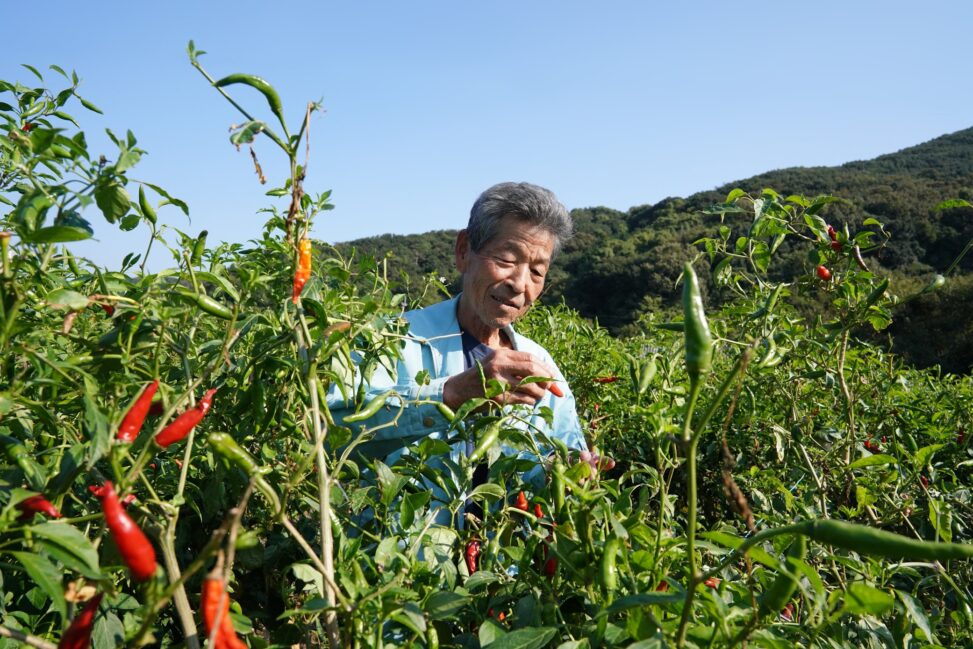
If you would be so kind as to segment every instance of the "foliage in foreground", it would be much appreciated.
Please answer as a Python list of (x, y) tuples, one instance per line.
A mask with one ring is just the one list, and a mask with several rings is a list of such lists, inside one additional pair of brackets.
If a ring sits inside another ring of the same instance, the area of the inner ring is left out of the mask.
[[(257, 78), (205, 76), (222, 92), (242, 83), (261, 92), (275, 123), (249, 118), (230, 138), (238, 146), (270, 141), (290, 158), (292, 176), (268, 194), (284, 201), (252, 244), (206, 247), (203, 237), (167, 244), (154, 212), (179, 200), (127, 174), (140, 155), (133, 135), (119, 140), (116, 160), (93, 160), (63, 107), (74, 91), (57, 94), (5, 83), (0, 188), (10, 207), (3, 217), (0, 338), (0, 441), (3, 445), (0, 502), (0, 646), (26, 634), (36, 646), (53, 646), (94, 593), (103, 593), (93, 624), (94, 647), (204, 645), (225, 586), (233, 630), (251, 646), (452, 646), (461, 647), (732, 646), (745, 640), (757, 646), (959, 646), (973, 642), (969, 555), (972, 381), (903, 368), (896, 358), (856, 341), (851, 332), (888, 326), (898, 302), (893, 286), (860, 264), (856, 251), (883, 229), (831, 233), (823, 216), (831, 199), (734, 192), (713, 212), (725, 222), (700, 245), (697, 262), (729, 296), (703, 336), (703, 315), (687, 308), (688, 324), (644, 316), (638, 335), (620, 341), (563, 308), (538, 309), (520, 326), (559, 359), (602, 459), (569, 452), (518, 424), (521, 414), (474, 402), (453, 414), (447, 440), (426, 439), (393, 466), (355, 454), (353, 430), (335, 425), (324, 398), (330, 388), (362, 393), (349, 370), (355, 353), (363, 375), (394, 358), (405, 300), (389, 290), (379, 267), (318, 249), (307, 285), (292, 283), (311, 219), (329, 207), (327, 193), (307, 195), (298, 153), (307, 122), (291, 135), (277, 93)], [(93, 203), (111, 223), (150, 229), (150, 243), (169, 246), (177, 265), (159, 273), (144, 272), (135, 253), (116, 271), (74, 257), (65, 243), (91, 235), (80, 211)], [(111, 480), (135, 525), (146, 532), (160, 564), (150, 574), (125, 551), (133, 539), (116, 531), (92, 490)], [(490, 462), (489, 481), (473, 490), (471, 462), (443, 459), (450, 443), (473, 436)], [(806, 252), (807, 269), (782, 281), (768, 279), (776, 251), (784, 240)], [(126, 415), (152, 380), (160, 379), (141, 431), (131, 443), (117, 439)], [(157, 436), (193, 411), (205, 414), (185, 437), (162, 447)], [(465, 517), (462, 528), (435, 525), (440, 509), (459, 515), (469, 498), (482, 505), (482, 517)], [(819, 300), (822, 317), (810, 326), (788, 300), (797, 293)], [(30, 515), (28, 499), (39, 494), (55, 508)], [(361, 440), (375, 434), (363, 403)], [(701, 363), (701, 344), (711, 345), (712, 365)], [(524, 451), (518, 456), (500, 454), (500, 444)], [(687, 328), (694, 363), (685, 363)]]

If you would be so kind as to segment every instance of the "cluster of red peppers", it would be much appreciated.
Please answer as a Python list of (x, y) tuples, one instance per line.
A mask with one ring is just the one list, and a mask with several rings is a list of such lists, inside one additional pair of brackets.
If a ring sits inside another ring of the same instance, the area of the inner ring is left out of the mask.
[(309, 238), (302, 238), (299, 243), (299, 255), (298, 262), (293, 281), (293, 291), (292, 300), (296, 305), (304, 286), (310, 277), (312, 261), (311, 255), (312, 247)]

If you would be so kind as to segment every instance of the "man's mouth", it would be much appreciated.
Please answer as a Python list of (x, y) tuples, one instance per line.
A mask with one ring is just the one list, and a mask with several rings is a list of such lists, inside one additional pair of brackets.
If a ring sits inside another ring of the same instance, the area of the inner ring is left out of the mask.
[(491, 294), (491, 298), (498, 303), (503, 306), (512, 309), (518, 310), (522, 307), (514, 301), (505, 300)]

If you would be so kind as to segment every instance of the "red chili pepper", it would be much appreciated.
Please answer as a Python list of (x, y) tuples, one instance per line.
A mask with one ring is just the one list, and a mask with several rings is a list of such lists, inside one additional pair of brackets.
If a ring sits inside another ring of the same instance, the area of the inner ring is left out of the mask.
[(923, 475), (919, 475), (919, 479), (921, 483), (924, 488), (927, 488), (929, 484), (929, 481), (927, 477)]
[(304, 286), (309, 279), (311, 274), (311, 266), (312, 262), (311, 253), (312, 247), (309, 239), (303, 238), (299, 243), (299, 258), (293, 281), (293, 290), (292, 299), (294, 304), (296, 304)]
[(113, 316), (115, 311), (115, 307), (110, 304), (100, 304), (101, 307), (109, 317)]
[(210, 408), (216, 389), (209, 389), (195, 407), (188, 409), (181, 414), (155, 437), (156, 444), (164, 448), (185, 438), (189, 433), (203, 418)]
[(520, 491), (517, 496), (516, 501), (514, 505), (515, 508), (525, 512), (529, 510), (529, 505), (526, 497), (524, 492)]
[(551, 383), (547, 389), (555, 396), (560, 398), (564, 398), (564, 393), (557, 384)]
[(957, 434), (956, 439), (956, 443), (960, 445), (964, 443), (966, 435), (965, 430), (962, 430)]
[(719, 586), (721, 580), (717, 578), (712, 577), (705, 580), (704, 584), (708, 587), (715, 589)]
[(27, 122), (23, 124), (21, 128), (22, 132), (29, 132), (35, 127), (35, 123)]
[(830, 244), (831, 249), (836, 252), (840, 252), (842, 249), (842, 245), (840, 242), (836, 241), (832, 241)]
[(52, 518), (61, 518), (62, 514), (54, 507), (55, 506), (42, 495), (35, 495), (24, 500), (17, 504), (17, 508), (23, 512), (18, 520), (25, 521), (30, 520), (38, 513), (42, 513)]
[(792, 621), (794, 617), (795, 608), (793, 602), (789, 602), (780, 613), (781, 618), (787, 621)]
[(828, 224), (827, 228), (827, 232), (829, 237), (832, 242), (837, 242), (837, 233), (834, 227)]
[(480, 544), (479, 540), (474, 538), (468, 541), (465, 550), (465, 559), (469, 574), (474, 574), (477, 570), (478, 562), (478, 558), (480, 554)]
[(544, 575), (550, 579), (554, 577), (557, 571), (558, 561), (556, 557), (551, 557), (546, 560), (544, 567)]
[(153, 382), (146, 386), (141, 394), (136, 400), (125, 415), (119, 427), (116, 438), (122, 442), (131, 443), (136, 439), (142, 427), (144, 420), (150, 409), (152, 400), (159, 386), (159, 380), (155, 379)]
[(817, 277), (823, 281), (829, 281), (831, 278), (831, 272), (823, 265), (819, 265), (816, 269)]
[(543, 509), (540, 503), (534, 503), (534, 513), (535, 517), (539, 519), (544, 517)]
[[(237, 635), (229, 615), (230, 599), (226, 593), (221, 571), (215, 568), (204, 580), (202, 594), (202, 600), (204, 627), (208, 637), (213, 635), (213, 649), (247, 649), (246, 645)], [(217, 624), (219, 625), (215, 633), (213, 631)]]
[(597, 377), (593, 378), (593, 382), (601, 384), (606, 384), (613, 383), (618, 381), (618, 377), (613, 375)]
[(669, 587), (669, 583), (665, 580), (661, 580), (663, 581), (660, 581), (656, 588), (657, 593), (658, 592), (664, 592), (668, 591)]
[(124, 509), (111, 481), (106, 481), (102, 487), (91, 486), (90, 490), (101, 500), (105, 521), (122, 557), (136, 581), (144, 581), (152, 577), (156, 569), (156, 560), (154, 548), (146, 536)]
[(104, 593), (99, 593), (86, 603), (81, 612), (77, 615), (63, 635), (58, 645), (58, 649), (89, 649), (91, 642), (91, 635), (96, 614)]
[(121, 501), (122, 506), (126, 508), (133, 503), (137, 499), (134, 493), (130, 493), (124, 497)]

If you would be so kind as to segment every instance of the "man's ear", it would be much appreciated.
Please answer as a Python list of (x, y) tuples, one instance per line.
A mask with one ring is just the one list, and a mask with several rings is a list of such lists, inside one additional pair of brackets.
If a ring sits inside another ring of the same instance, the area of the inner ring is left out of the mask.
[(454, 256), (455, 254), (455, 264), (459, 274), (465, 274), (471, 252), (469, 237), (466, 229), (462, 229), (458, 233), (456, 238)]

